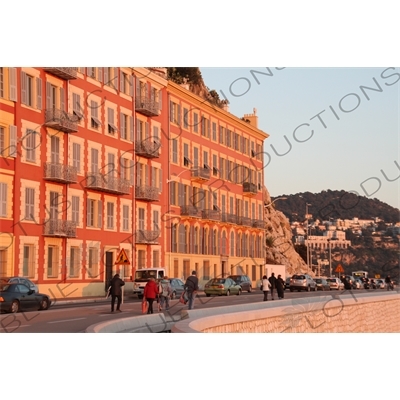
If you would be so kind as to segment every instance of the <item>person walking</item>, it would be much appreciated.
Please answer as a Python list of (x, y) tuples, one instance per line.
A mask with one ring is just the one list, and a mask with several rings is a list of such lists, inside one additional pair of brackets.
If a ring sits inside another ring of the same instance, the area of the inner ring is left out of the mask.
[(145, 286), (144, 291), (144, 298), (148, 303), (148, 309), (147, 314), (153, 314), (153, 303), (154, 301), (157, 297), (159, 293), (158, 291), (158, 287), (156, 283), (154, 278), (150, 278), (150, 279)]
[(387, 275), (386, 279), (385, 277), (385, 282), (387, 290), (390, 291), (388, 290), (392, 289), (392, 284), (391, 280), (390, 275)]
[(278, 275), (277, 279), (276, 280), (276, 287), (279, 300), (284, 298), (284, 284), (285, 284), (281, 276), (282, 275)]
[(172, 291), (172, 289), (169, 278), (166, 275), (161, 281), (162, 291), (160, 294), (160, 311), (162, 311), (164, 307), (164, 303), (166, 306), (165, 310), (169, 310), (169, 301), (171, 297)]
[(198, 284), (198, 280), (197, 275), (195, 270), (192, 270), (192, 275), (188, 277), (185, 283), (185, 289), (187, 293), (188, 297), (188, 309), (190, 310), (194, 308), (194, 302), (198, 289), (199, 289)]
[(268, 299), (268, 293), (270, 289), (270, 284), (269, 280), (268, 280), (266, 275), (265, 274), (262, 278), (262, 289), (264, 296), (263, 301), (267, 301)]
[(120, 278), (119, 274), (115, 274), (110, 283), (111, 305), (111, 312), (114, 312), (115, 301), (117, 298), (117, 306), (116, 310), (117, 312), (121, 312), (120, 306), (122, 302), (122, 289), (121, 289), (125, 284), (125, 282)]
[(268, 280), (270, 284), (271, 295), (271, 299), (274, 300), (274, 291), (276, 288), (276, 282), (277, 278), (275, 276), (273, 271), (271, 275), (268, 279)]

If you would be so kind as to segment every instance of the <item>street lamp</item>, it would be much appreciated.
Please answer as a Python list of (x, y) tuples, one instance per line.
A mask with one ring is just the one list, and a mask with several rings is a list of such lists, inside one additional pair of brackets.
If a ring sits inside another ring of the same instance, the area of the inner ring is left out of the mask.
[(309, 227), (308, 218), (309, 220), (308, 211), (308, 206), (311, 206), (312, 204), (306, 202), (306, 218), (307, 224), (306, 228), (307, 244), (307, 261), (308, 273), (310, 269), (310, 261), (312, 261), (310, 256), (311, 254), (311, 250), (309, 244)]
[(264, 205), (264, 208), (266, 208), (270, 206), (274, 203), (279, 200), (285, 200), (288, 198), (286, 197), (278, 197), (268, 204)]
[(328, 241), (329, 249), (329, 273), (330, 271), (329, 277), (333, 276), (332, 275), (332, 270), (331, 253), (331, 239), (326, 240)]

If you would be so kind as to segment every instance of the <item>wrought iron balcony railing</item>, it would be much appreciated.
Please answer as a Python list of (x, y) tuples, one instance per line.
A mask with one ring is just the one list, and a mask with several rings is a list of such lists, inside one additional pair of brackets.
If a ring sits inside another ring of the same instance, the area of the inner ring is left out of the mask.
[(237, 224), (238, 217), (237, 216), (237, 215), (229, 213), (222, 213), (221, 216), (221, 221), (224, 222), (232, 224)]
[(240, 217), (241, 219), (241, 225), (250, 227), (252, 226), (252, 222), (251, 218), (245, 217)]
[(183, 205), (185, 206), (181, 206), (181, 216), (187, 216), (192, 217), (201, 218), (202, 214), (200, 210), (193, 206), (189, 205)]
[(130, 181), (116, 177), (114, 177), (109, 174), (102, 174), (97, 172), (95, 173), (88, 173), (86, 176), (86, 187), (92, 189), (104, 192), (116, 194), (129, 194), (131, 185)]
[(140, 113), (147, 116), (158, 116), (159, 114), (159, 103), (151, 99), (140, 96), (135, 98), (135, 110)]
[(216, 221), (220, 221), (221, 219), (221, 212), (219, 211), (214, 210), (210, 209), (204, 209), (206, 210), (202, 210), (202, 218), (204, 219)]
[(53, 108), (45, 110), (45, 121), (44, 126), (50, 127), (57, 130), (67, 133), (78, 132), (78, 124), (79, 120), (78, 116), (74, 115), (75, 114), (71, 114), (59, 109)]
[(250, 182), (244, 182), (243, 185), (243, 194), (246, 195), (251, 195), (249, 196), (255, 195), (258, 193), (257, 189), (257, 185)]
[(135, 151), (137, 155), (142, 156), (148, 158), (156, 158), (160, 156), (160, 151), (161, 143), (159, 139), (151, 138), (147, 138), (147, 139), (140, 141), (136, 141), (135, 144)]
[(75, 167), (58, 163), (44, 163), (44, 179), (57, 182), (64, 183), (77, 183), (77, 168)]
[(160, 235), (160, 231), (158, 230), (136, 230), (135, 233), (135, 243), (138, 244), (158, 244), (158, 239)]
[(76, 223), (72, 221), (68, 220), (54, 219), (48, 219), (50, 220), (45, 220), (43, 225), (44, 227), (44, 236), (63, 237), (72, 238), (76, 237)]
[(207, 168), (200, 167), (196, 167), (191, 170), (191, 174), (192, 180), (207, 181), (210, 179), (211, 174), (211, 170)]
[(260, 220), (254, 219), (252, 221), (252, 226), (255, 228), (264, 229), (266, 228), (266, 224), (264, 220)]
[(61, 78), (62, 79), (68, 80), (73, 79), (77, 79), (77, 67), (44, 67), (45, 71), (50, 73)]
[(147, 186), (143, 185), (144, 186), (136, 186), (135, 189), (135, 197), (137, 200), (154, 201), (158, 201), (159, 199), (159, 188), (151, 186)]

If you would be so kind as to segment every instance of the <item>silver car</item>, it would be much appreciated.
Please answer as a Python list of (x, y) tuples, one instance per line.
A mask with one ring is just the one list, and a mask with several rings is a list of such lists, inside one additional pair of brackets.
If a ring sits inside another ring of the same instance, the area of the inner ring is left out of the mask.
[(290, 286), (289, 286), (291, 293), (295, 290), (302, 291), (300, 290), (311, 291), (311, 290), (315, 291), (317, 286), (316, 287), (316, 283), (314, 280), (310, 275), (306, 274), (294, 274), (290, 280)]

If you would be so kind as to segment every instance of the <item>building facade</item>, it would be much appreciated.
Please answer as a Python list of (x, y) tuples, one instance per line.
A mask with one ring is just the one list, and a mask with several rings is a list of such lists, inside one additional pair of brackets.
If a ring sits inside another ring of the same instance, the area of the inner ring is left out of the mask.
[[(26, 276), (39, 285), (39, 290), (54, 297), (103, 295), (107, 283), (115, 272), (119, 272), (129, 284), (136, 268), (151, 267), (165, 267), (169, 276), (186, 277), (191, 269), (202, 270), (203, 278), (235, 271), (239, 268), (258, 279), (258, 270), (263, 261), (262, 187), (263, 183), (262, 144), (267, 135), (252, 125), (206, 102), (182, 87), (167, 81), (165, 68), (67, 68), (0, 68), (0, 145), (1, 157), (0, 200), (0, 276)], [(130, 264), (117, 265), (116, 261), (121, 249), (125, 250)]]

